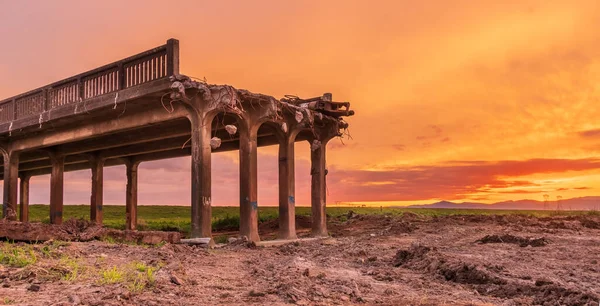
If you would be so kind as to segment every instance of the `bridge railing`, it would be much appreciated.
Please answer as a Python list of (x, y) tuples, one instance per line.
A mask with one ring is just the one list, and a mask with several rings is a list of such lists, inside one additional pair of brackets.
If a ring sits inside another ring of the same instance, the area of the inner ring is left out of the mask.
[(136, 86), (173, 75), (179, 74), (179, 42), (175, 39), (169, 39), (166, 44), (139, 54), (66, 79), (54, 83), (7, 99), (0, 101), (0, 124), (23, 118), (40, 114), (46, 111), (65, 105), (97, 97), (124, 89)]

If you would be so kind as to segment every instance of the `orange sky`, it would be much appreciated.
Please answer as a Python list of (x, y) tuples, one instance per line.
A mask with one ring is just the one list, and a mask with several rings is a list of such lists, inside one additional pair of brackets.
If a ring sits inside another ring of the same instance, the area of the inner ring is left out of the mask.
[[(349, 100), (358, 115), (348, 119), (353, 140), (333, 141), (328, 146), (328, 203), (372, 201), (405, 204), (446, 200), (491, 202), (527, 198), (542, 200), (543, 193), (566, 198), (599, 194), (600, 183), (600, 43), (596, 32), (600, 25), (599, 1), (310, 1), (179, 1), (169, 4), (164, 1), (0, 1), (0, 97), (8, 97), (165, 43), (170, 36), (180, 39), (182, 73), (279, 97), (289, 93), (308, 98), (332, 91), (335, 101)], [(189, 204), (189, 159), (180, 159), (142, 164), (140, 172), (140, 204)], [(238, 182), (236, 153), (220, 153), (213, 156), (213, 202), (217, 205), (237, 205)], [(276, 205), (277, 161), (275, 148), (259, 149), (259, 205)], [(88, 203), (89, 199), (89, 170), (67, 174), (66, 203)], [(309, 203), (308, 145), (297, 144), (297, 203)], [(105, 194), (106, 204), (124, 203), (124, 168), (107, 168)], [(47, 202), (49, 180), (47, 176), (32, 179), (32, 203)]]

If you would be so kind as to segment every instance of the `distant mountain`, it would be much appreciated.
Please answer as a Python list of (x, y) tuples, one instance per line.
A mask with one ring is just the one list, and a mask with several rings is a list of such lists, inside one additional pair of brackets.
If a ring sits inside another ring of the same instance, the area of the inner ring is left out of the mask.
[[(535, 200), (525, 199), (526, 200), (506, 201), (488, 204), (473, 202), (464, 202), (456, 203), (448, 201), (442, 201), (430, 204), (414, 205), (408, 206), (408, 208), (435, 208), (458, 209), (494, 209), (517, 210), (544, 210), (544, 202)], [(561, 210), (600, 210), (600, 196), (591, 196), (589, 197), (584, 197), (568, 199), (564, 199), (560, 201)], [(547, 209), (556, 210), (557, 208), (557, 201), (550, 201)]]

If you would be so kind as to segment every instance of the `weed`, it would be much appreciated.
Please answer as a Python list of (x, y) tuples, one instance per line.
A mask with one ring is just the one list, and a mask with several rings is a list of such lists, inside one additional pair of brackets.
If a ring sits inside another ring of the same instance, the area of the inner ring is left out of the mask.
[(136, 270), (140, 272), (146, 272), (148, 270), (148, 266), (142, 262), (134, 262), (133, 265), (135, 269)]
[(69, 281), (74, 281), (78, 279), (85, 269), (85, 267), (81, 265), (77, 259), (71, 258), (67, 256), (62, 256), (64, 257), (61, 257), (60, 263), (66, 267), (65, 272), (61, 277), (62, 280)]
[(105, 236), (100, 239), (104, 242), (111, 244), (116, 244), (117, 242), (113, 237), (109, 236)]
[(156, 268), (147, 265), (141, 262), (133, 262), (132, 265), (134, 269), (131, 273), (128, 273), (126, 277), (127, 279), (128, 285), (127, 285), (130, 291), (135, 293), (143, 291), (145, 288), (153, 286), (155, 283), (155, 277), (154, 273)]
[(143, 279), (139, 278), (135, 278), (128, 286), (128, 287), (131, 292), (138, 293), (144, 290), (146, 286), (146, 284)]
[(146, 270), (146, 278), (148, 282), (149, 285), (154, 285), (156, 279), (154, 273), (155, 269), (154, 268), (150, 268)]
[(24, 267), (33, 264), (37, 263), (37, 257), (33, 249), (29, 246), (18, 246), (10, 244), (2, 246), (0, 249), (0, 264), (3, 264), (14, 267)]
[(122, 282), (124, 279), (124, 272), (119, 270), (114, 265), (112, 269), (102, 270), (100, 273), (102, 278), (101, 281), (102, 284), (110, 284)]
[(228, 241), (228, 236), (226, 235), (221, 235), (214, 237), (215, 244), (216, 243), (227, 243)]

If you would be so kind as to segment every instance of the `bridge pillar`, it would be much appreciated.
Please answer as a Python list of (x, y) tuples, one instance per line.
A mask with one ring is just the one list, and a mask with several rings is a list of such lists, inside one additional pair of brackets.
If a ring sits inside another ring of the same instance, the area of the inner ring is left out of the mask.
[(138, 185), (138, 171), (139, 161), (135, 161), (129, 158), (126, 163), (126, 173), (127, 177), (126, 194), (126, 230), (136, 230), (137, 224), (137, 207)]
[(102, 224), (103, 220), (103, 175), (104, 159), (95, 154), (90, 157), (91, 170), (92, 176), (91, 196), (90, 201), (90, 220), (95, 223)]
[(22, 222), (29, 222), (28, 212), (29, 214), (29, 196), (30, 176), (28, 175), (20, 175), (20, 193), (19, 220)]
[(3, 217), (9, 220), (16, 221), (17, 214), (17, 192), (18, 176), (19, 154), (15, 152), (9, 152), (3, 151), (4, 161), (4, 173), (3, 186), (4, 190), (3, 201)]
[(295, 168), (294, 139), (284, 135), (284, 139), (280, 139), (279, 150), (279, 230), (278, 237), (281, 239), (293, 239), (297, 238), (295, 224)]
[(52, 164), (50, 188), (50, 220), (51, 224), (62, 224), (63, 216), (63, 205), (64, 183), (64, 167), (65, 157), (61, 155), (54, 152), (49, 152), (51, 163)]
[(208, 238), (212, 237), (211, 192), (211, 148), (210, 144), (212, 117), (204, 118), (197, 118), (201, 115), (195, 116), (191, 118), (192, 127), (191, 134), (191, 232), (191, 238)]
[(311, 142), (311, 200), (312, 222), (312, 235), (318, 237), (328, 236), (326, 218), (326, 176), (327, 172), (326, 165), (326, 141), (316, 143)]
[(257, 242), (260, 241), (258, 230), (258, 213), (257, 190), (257, 131), (253, 128), (250, 129), (240, 128), (239, 151), (240, 199), (240, 235), (245, 236), (251, 241)]

